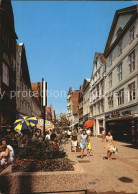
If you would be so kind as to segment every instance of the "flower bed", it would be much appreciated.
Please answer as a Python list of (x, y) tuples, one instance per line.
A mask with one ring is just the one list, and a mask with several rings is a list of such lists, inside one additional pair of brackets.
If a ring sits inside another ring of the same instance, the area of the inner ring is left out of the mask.
[(12, 171), (15, 172), (37, 172), (48, 171), (46, 172), (51, 171), (73, 171), (74, 169), (73, 164), (74, 163), (70, 161), (70, 160), (66, 158), (52, 159), (47, 159), (44, 161), (42, 161), (34, 159), (21, 159), (17, 158), (13, 164), (12, 167)]
[(19, 149), (16, 154), (16, 158), (13, 164), (12, 165), (12, 171), (15, 172), (32, 172), (51, 171), (72, 171), (74, 170), (73, 163), (66, 157), (66, 153), (63, 151), (65, 150), (61, 150), (56, 142), (44, 141), (38, 142), (40, 141), (29, 141), (29, 143), (23, 148), (19, 148)]

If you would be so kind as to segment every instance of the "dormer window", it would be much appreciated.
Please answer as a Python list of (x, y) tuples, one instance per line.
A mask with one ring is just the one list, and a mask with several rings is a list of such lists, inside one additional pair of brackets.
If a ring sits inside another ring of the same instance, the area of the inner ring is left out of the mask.
[(119, 27), (118, 32), (117, 30), (116, 37), (117, 37), (121, 34), (122, 30), (122, 27)]

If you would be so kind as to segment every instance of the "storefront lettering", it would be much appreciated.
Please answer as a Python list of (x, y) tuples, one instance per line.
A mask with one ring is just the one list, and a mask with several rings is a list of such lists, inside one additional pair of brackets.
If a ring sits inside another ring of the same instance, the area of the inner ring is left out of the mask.
[(120, 115), (121, 114), (117, 111), (113, 111), (111, 114), (111, 117), (119, 117)]
[(129, 110), (127, 111), (122, 112), (123, 117), (124, 116), (127, 115), (131, 115), (131, 111)]

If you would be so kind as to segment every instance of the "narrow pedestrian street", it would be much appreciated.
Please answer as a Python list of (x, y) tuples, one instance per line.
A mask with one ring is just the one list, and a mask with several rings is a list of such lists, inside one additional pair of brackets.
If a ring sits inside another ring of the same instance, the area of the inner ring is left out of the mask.
[(101, 138), (91, 137), (91, 144), (93, 149), (92, 156), (88, 157), (89, 156), (85, 156), (82, 160), (80, 157), (80, 152), (71, 152), (70, 149), (70, 140), (68, 140), (68, 142), (65, 147), (65, 151), (66, 150), (69, 157), (73, 160), (77, 160), (87, 173), (87, 188), (88, 194), (95, 193), (110, 193), (108, 194), (117, 193), (137, 193), (138, 191), (138, 150), (134, 148), (132, 148), (131, 144), (126, 143), (118, 142), (115, 141), (115, 144), (118, 149), (118, 153), (117, 155), (113, 154), (112, 160), (108, 161), (107, 159), (103, 159), (106, 155), (106, 151), (104, 148), (104, 142), (102, 142)]

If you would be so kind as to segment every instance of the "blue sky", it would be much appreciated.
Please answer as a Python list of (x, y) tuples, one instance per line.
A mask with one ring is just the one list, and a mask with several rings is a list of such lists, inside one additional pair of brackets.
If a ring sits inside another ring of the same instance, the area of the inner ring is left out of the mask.
[(115, 1), (112, 2), (108, 1), (57, 1), (12, 1), (15, 24), (15, 29), (18, 36), (18, 43), (25, 43), (27, 58), (30, 72), (31, 82), (41, 82), (42, 76), (48, 83), (49, 94), (48, 103), (53, 105), (57, 113), (61, 112), (66, 112), (66, 98), (65, 93), (67, 93), (70, 86), (71, 86), (75, 89), (79, 89), (79, 87), (83, 82), (84, 78), (90, 78), (92, 72), (93, 60), (95, 52), (103, 52), (114, 15), (115, 11), (122, 8), (135, 5), (135, 1), (121, 1), (123, 2)]

